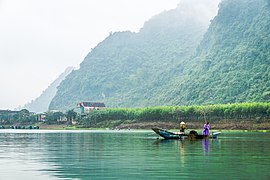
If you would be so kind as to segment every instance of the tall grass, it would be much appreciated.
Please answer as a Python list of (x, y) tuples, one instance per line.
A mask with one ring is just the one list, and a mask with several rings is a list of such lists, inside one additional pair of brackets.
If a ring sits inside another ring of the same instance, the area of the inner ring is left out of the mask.
[(237, 103), (233, 104), (221, 104), (201, 106), (170, 106), (158, 107), (136, 108), (111, 108), (100, 110), (92, 111), (85, 117), (80, 121), (85, 125), (89, 126), (94, 123), (95, 124), (104, 121), (118, 120), (122, 121), (131, 120), (147, 122), (158, 121), (166, 122), (166, 121), (170, 122), (189, 121), (189, 122), (196, 121), (219, 121), (224, 119), (247, 120), (270, 120), (270, 103)]

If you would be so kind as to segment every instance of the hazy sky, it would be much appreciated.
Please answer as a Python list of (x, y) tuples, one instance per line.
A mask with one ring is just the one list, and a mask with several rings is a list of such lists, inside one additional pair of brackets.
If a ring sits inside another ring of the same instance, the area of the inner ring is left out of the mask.
[(137, 32), (142, 27), (144, 22), (153, 16), (166, 10), (175, 8), (181, 0), (0, 0), (0, 109), (12, 109), (24, 104), (39, 96), (65, 69), (66, 67), (71, 66), (78, 67), (89, 51), (108, 36), (110, 32), (130, 30)]

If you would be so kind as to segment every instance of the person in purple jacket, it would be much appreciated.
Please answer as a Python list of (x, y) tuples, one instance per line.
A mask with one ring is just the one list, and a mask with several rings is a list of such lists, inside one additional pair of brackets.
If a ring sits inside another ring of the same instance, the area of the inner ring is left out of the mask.
[(208, 121), (207, 123), (206, 121), (206, 124), (204, 124), (204, 128), (202, 134), (205, 135), (209, 135), (210, 126)]

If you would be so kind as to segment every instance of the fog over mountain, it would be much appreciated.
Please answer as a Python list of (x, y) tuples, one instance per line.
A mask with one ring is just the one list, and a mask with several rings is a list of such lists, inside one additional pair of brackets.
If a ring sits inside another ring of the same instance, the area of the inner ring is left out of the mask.
[(193, 54), (208, 28), (210, 21), (216, 14), (219, 1), (205, 0), (198, 1), (194, 0), (184, 0), (179, 3), (178, 8), (162, 12), (147, 21), (138, 33), (134, 33), (129, 31), (111, 33), (105, 40), (101, 42), (86, 56), (79, 69), (71, 73), (60, 85), (57, 93), (50, 105), (50, 109), (66, 109), (75, 108), (77, 101), (100, 101), (105, 102), (108, 107), (135, 107), (159, 105), (174, 105), (170, 102), (156, 100), (162, 97), (166, 90), (165, 88), (170, 82), (180, 78), (184, 67), (183, 62)]
[(107, 36), (111, 32), (129, 30), (138, 32), (145, 21), (154, 15), (165, 10), (171, 9), (176, 7), (180, 0), (114, 0), (56, 0), (0, 0), (0, 80), (1, 84), (0, 93), (0, 109), (13, 109), (28, 102), (37, 97), (48, 87), (48, 85), (56, 79), (66, 67), (71, 66), (78, 68), (86, 54)]
[(66, 76), (74, 70), (74, 67), (68, 67), (56, 80), (49, 85), (47, 89), (43, 91), (41, 95), (34, 100), (33, 100), (22, 107), (18, 108), (21, 109), (27, 109), (30, 111), (39, 113), (44, 112), (45, 112), (49, 109), (49, 105), (51, 101), (56, 94), (57, 88), (61, 82), (65, 79)]

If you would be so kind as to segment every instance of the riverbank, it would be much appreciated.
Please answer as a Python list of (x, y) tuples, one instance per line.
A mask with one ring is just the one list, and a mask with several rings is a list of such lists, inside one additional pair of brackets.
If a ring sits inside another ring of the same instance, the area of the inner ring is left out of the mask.
[[(179, 123), (173, 122), (166, 122), (154, 121), (150, 122), (136, 121), (126, 121), (113, 120), (109, 121), (105, 121), (98, 123), (94, 124), (90, 127), (76, 126), (72, 126), (64, 124), (52, 124), (40, 123), (38, 124), (39, 128), (39, 129), (52, 130), (76, 130), (107, 129), (115, 129), (119, 130), (124, 129), (145, 129), (145, 130), (154, 128), (156, 127), (164, 129), (179, 129)], [(256, 121), (238, 120), (224, 120), (220, 121), (210, 122), (211, 129), (222, 130), (246, 130), (250, 131), (265, 130), (270, 130), (270, 122), (266, 121), (262, 121), (260, 122)], [(202, 129), (204, 122), (190, 122), (186, 121), (185, 124), (186, 122), (187, 129)], [(4, 126), (7, 130), (10, 126)]]
[(150, 129), (154, 127), (158, 127), (166, 129), (179, 129), (179, 122), (183, 121), (187, 123), (188, 128), (193, 129), (201, 129), (205, 121), (206, 120), (210, 122), (211, 128), (217, 129), (238, 130), (265, 130), (270, 129), (270, 103), (261, 103), (246, 103), (222, 104), (199, 106), (168, 106), (156, 107), (134, 108), (108, 108), (97, 111), (92, 111), (83, 118), (78, 121), (84, 127), (118, 129)]
[[(150, 122), (140, 121), (121, 121), (117, 120), (113, 121), (105, 121), (98, 123), (94, 124), (93, 123), (91, 127), (86, 127), (88, 128), (93, 129), (151, 129), (155, 127), (161, 128), (164, 129), (179, 129), (179, 122), (173, 122), (169, 121), (169, 122), (154, 121)], [(270, 122), (266, 121), (236, 120), (221, 120), (223, 121), (218, 121), (210, 122), (211, 129), (224, 130), (248, 130), (252, 131), (261, 130), (270, 130)], [(185, 121), (186, 125), (188, 129), (202, 129), (204, 122), (191, 122)], [(78, 129), (80, 129), (79, 126)]]
[[(211, 129), (226, 130), (270, 130), (270, 122), (265, 122), (255, 123), (251, 121), (235, 121), (230, 120), (226, 121), (220, 121), (212, 123), (210, 122)], [(126, 124), (124, 123), (119, 125), (115, 128), (122, 129), (150, 129), (154, 127), (157, 127), (165, 129), (178, 129), (179, 127), (179, 123), (171, 122), (138, 122), (134, 123)], [(202, 128), (204, 123), (202, 122), (186, 122), (186, 125), (188, 129), (200, 129)]]

